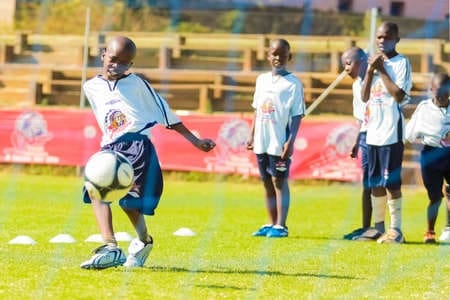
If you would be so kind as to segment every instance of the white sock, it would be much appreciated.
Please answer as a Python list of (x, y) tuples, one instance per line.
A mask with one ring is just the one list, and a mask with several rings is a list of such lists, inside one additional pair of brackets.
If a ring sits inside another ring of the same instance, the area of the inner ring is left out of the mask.
[(390, 228), (395, 228), (400, 230), (401, 228), (401, 212), (402, 198), (398, 198), (394, 199), (389, 199), (388, 202), (390, 217)]
[(372, 207), (374, 222), (377, 223), (384, 222), (385, 220), (385, 215), (386, 207), (387, 195), (378, 197), (371, 195)]
[(103, 237), (103, 243), (107, 245), (109, 249), (117, 248), (117, 244), (118, 245), (116, 240), (114, 236), (110, 237)]
[(152, 238), (151, 237), (148, 233), (146, 224), (145, 219), (143, 215), (140, 215), (135, 227), (135, 229), (139, 239), (144, 243), (148, 243), (152, 242)]

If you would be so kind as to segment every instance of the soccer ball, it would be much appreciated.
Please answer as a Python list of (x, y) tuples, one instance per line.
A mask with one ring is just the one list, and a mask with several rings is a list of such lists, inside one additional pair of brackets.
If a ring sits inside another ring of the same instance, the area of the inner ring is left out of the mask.
[(113, 201), (119, 200), (127, 194), (134, 181), (134, 170), (132, 164), (125, 156), (118, 152), (109, 150), (105, 150), (96, 153), (90, 157), (85, 166), (84, 175), (84, 185), (90, 199)]

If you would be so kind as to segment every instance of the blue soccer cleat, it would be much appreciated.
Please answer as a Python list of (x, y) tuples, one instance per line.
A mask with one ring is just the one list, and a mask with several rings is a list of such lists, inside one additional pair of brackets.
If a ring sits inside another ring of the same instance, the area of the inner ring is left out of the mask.
[(266, 236), (272, 238), (279, 238), (288, 237), (288, 231), (287, 227), (284, 227), (280, 225), (275, 225), (267, 232)]
[(270, 224), (266, 224), (266, 225), (261, 226), (258, 230), (253, 233), (252, 235), (257, 237), (266, 236), (269, 231), (272, 227), (274, 225)]

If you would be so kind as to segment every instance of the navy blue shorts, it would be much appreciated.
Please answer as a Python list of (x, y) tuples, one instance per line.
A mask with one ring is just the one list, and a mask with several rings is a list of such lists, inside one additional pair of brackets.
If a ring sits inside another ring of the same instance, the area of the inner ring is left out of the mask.
[(362, 178), (362, 181), (364, 189), (368, 189), (369, 187), (368, 174), (368, 158), (367, 151), (366, 136), (366, 132), (360, 132), (359, 137), (359, 147), (361, 155)]
[(272, 177), (281, 178), (288, 178), (291, 160), (290, 159), (286, 160), (282, 160), (280, 156), (269, 155), (265, 153), (263, 154), (256, 154), (258, 166), (260, 174), (261, 179), (264, 180)]
[[(132, 188), (136, 195), (128, 194), (119, 201), (119, 205), (123, 208), (128, 209), (135, 209), (146, 215), (154, 215), (154, 211), (158, 205), (163, 189), (163, 180), (162, 173), (155, 149), (148, 137), (144, 135), (136, 133), (128, 133), (121, 137), (113, 143), (104, 146), (101, 150), (113, 150), (119, 152), (128, 158), (132, 164), (135, 172), (135, 182)], [(91, 201), (85, 189), (83, 187), (83, 202), (90, 203)]]
[(432, 200), (437, 201), (443, 198), (442, 188), (444, 179), (449, 185), (450, 181), (450, 147), (442, 148), (431, 147), (425, 145), (421, 152), (420, 161), (421, 167), (421, 171), (423, 182), (428, 194), (429, 199)]
[(369, 185), (371, 188), (378, 187), (383, 187), (395, 190), (401, 188), (401, 169), (403, 157), (404, 146), (402, 142), (399, 142), (391, 145), (381, 146), (367, 145), (368, 171)]

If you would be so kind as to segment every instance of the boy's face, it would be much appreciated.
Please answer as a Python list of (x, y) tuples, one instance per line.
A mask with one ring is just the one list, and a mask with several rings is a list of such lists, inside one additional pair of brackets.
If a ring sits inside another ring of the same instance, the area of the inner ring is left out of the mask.
[(106, 77), (110, 80), (118, 79), (123, 76), (128, 69), (132, 66), (132, 60), (134, 57), (134, 55), (125, 49), (121, 43), (117, 42), (112, 42), (107, 48), (102, 55), (103, 65), (103, 72)]
[(434, 98), (438, 101), (441, 106), (447, 106), (448, 104), (450, 93), (450, 84), (448, 83), (442, 83), (442, 81), (438, 78), (434, 78), (431, 83), (431, 91)]
[(273, 68), (279, 69), (284, 67), (291, 58), (291, 54), (289, 49), (282, 43), (278, 41), (273, 41), (275, 42), (272, 42), (268, 51), (268, 56), (267, 58)]
[(350, 54), (351, 53), (344, 53), (341, 58), (341, 62), (343, 66), (345, 71), (350, 77), (354, 79), (358, 77), (358, 76), (360, 72), (361, 62), (360, 58), (359, 61), (355, 56)]
[(382, 26), (378, 28), (376, 35), (376, 43), (378, 48), (382, 53), (387, 54), (394, 52), (395, 50), (396, 45), (399, 41), (400, 40), (397, 34), (387, 26)]

